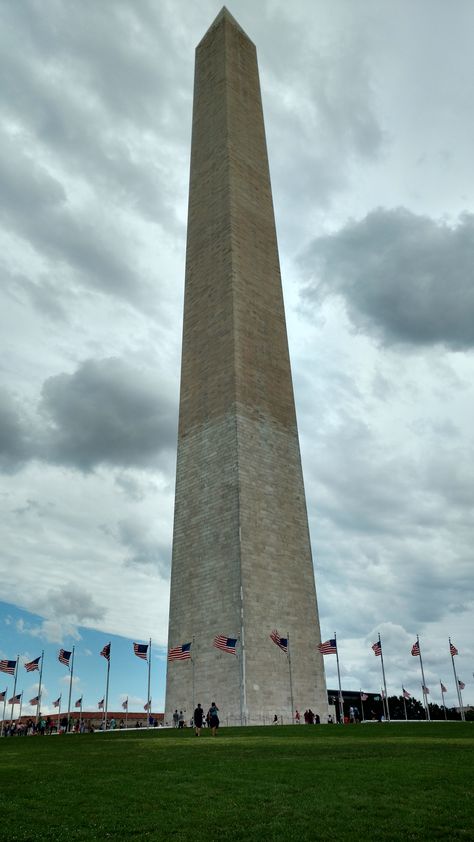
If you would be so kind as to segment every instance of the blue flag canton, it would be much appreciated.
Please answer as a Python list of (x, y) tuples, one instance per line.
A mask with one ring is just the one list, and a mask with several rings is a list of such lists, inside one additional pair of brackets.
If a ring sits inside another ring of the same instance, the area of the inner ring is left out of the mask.
[(182, 651), (183, 653), (190, 652), (191, 648), (191, 642), (190, 642), (182, 645)]

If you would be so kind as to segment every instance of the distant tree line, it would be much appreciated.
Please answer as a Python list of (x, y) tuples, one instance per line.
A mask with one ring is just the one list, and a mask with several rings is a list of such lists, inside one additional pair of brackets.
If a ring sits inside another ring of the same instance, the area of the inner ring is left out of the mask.
[[(350, 691), (343, 691), (344, 715), (348, 720), (351, 707), (355, 707), (361, 719), (362, 713), (361, 707), (363, 706), (363, 719), (368, 720), (375, 719), (380, 720), (384, 715), (384, 708), (382, 699), (380, 694), (369, 693), (366, 700), (361, 704), (360, 694)], [(407, 719), (412, 720), (424, 720), (426, 716), (424, 707), (422, 702), (412, 697), (405, 700)], [(388, 699), (391, 719), (401, 720), (405, 719), (404, 697), (392, 695)], [(430, 718), (434, 720), (445, 720), (445, 709), (437, 703), (429, 703)], [(446, 720), (460, 721), (462, 716), (456, 707), (446, 708)], [(336, 707), (336, 718), (339, 718), (338, 696), (337, 691), (328, 690), (328, 702)], [(467, 721), (474, 721), (474, 709), (465, 708), (465, 717)]]

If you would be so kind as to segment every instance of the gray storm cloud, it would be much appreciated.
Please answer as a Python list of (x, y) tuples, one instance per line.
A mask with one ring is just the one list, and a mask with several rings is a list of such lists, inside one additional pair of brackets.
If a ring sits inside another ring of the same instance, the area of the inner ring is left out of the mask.
[(460, 217), (457, 225), (453, 227), (402, 208), (390, 210), (378, 208), (361, 220), (349, 223), (335, 234), (314, 239), (302, 261), (305, 272), (312, 277), (303, 290), (303, 299), (311, 305), (328, 296), (342, 296), (348, 315), (356, 329), (373, 335), (387, 345), (400, 344), (424, 345), (441, 344), (453, 350), (469, 349), (474, 345), (474, 214), (465, 213)]
[(31, 444), (23, 416), (22, 410), (10, 394), (4, 390), (0, 390), (0, 472), (13, 473), (18, 470), (21, 465), (30, 458), (32, 452)]
[(62, 374), (48, 379), (43, 386), (42, 399), (42, 411), (52, 426), (48, 434), (47, 456), (50, 461), (89, 471), (101, 463), (123, 466), (146, 465), (151, 462), (155, 463), (160, 452), (176, 445), (176, 409), (167, 396), (159, 392), (154, 379), (149, 373), (138, 370), (118, 359), (111, 358), (103, 360), (87, 360), (72, 375)]

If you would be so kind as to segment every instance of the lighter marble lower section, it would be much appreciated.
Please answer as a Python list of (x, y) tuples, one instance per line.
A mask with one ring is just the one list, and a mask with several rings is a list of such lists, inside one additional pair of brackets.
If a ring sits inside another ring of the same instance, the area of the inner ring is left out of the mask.
[[(324, 720), (328, 712), (323, 660), (317, 649), (320, 634), (297, 431), (287, 430), (267, 418), (249, 418), (237, 407), (235, 413), (196, 428), (179, 442), (170, 606), (169, 648), (193, 640), (194, 661), (170, 662), (167, 669), (166, 718), (170, 721), (173, 709), (183, 710), (190, 719), (194, 703), (201, 702), (205, 710), (215, 699), (224, 722), (237, 722), (266, 723), (276, 714), (288, 723), (292, 717), (289, 660), (269, 638), (271, 630), (276, 627), (282, 636), (290, 635), (293, 712), (311, 707)], [(212, 642), (217, 633), (244, 639), (244, 647), (239, 658), (216, 649)]]

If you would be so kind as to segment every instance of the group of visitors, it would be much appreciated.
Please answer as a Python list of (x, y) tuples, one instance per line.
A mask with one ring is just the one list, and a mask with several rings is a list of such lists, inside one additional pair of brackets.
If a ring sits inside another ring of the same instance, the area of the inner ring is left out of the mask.
[[(218, 708), (214, 700), (204, 717), (204, 710), (199, 702), (194, 711), (193, 716), (189, 723), (191, 727), (194, 727), (196, 736), (200, 736), (202, 728), (206, 726), (210, 729), (213, 736), (216, 736), (219, 724)], [(183, 729), (185, 726), (185, 717), (183, 711), (175, 709), (172, 718), (174, 728)]]
[[(315, 713), (310, 708), (305, 711), (303, 716), (305, 724), (311, 725), (316, 724), (320, 724), (321, 720), (319, 714)], [(300, 721), (299, 719), (296, 721)]]
[[(60, 718), (58, 723), (58, 717), (43, 717), (41, 713), (37, 721), (31, 718), (24, 722), (21, 721), (3, 722), (2, 736), (27, 736), (38, 735), (43, 736), (61, 733), (65, 733), (68, 729), (68, 718), (65, 716)], [(87, 723), (82, 719), (78, 719), (73, 722), (69, 721), (69, 730), (78, 733), (87, 733), (95, 731), (92, 723)]]

